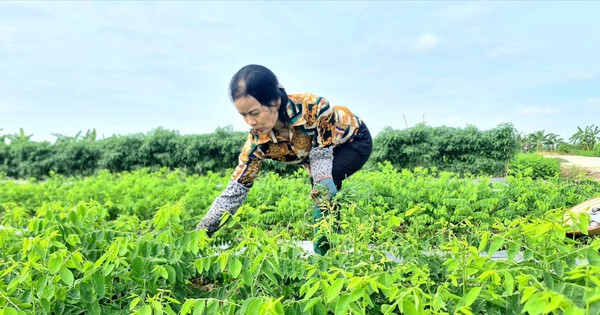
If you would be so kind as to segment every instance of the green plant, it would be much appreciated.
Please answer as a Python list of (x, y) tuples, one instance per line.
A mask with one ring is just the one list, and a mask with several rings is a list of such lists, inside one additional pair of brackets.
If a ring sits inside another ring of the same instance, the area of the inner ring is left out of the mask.
[(546, 158), (540, 155), (529, 153), (531, 154), (517, 154), (509, 164), (509, 174), (514, 176), (518, 174), (528, 176), (535, 178), (548, 179), (557, 176), (561, 174), (560, 162), (554, 158)]
[[(74, 178), (54, 175), (44, 181), (0, 181), (0, 309), (7, 314), (189, 314), (194, 313), (225, 314), (504, 314), (508, 313), (551, 314), (597, 314), (600, 310), (600, 241), (593, 239), (570, 240), (564, 234), (574, 228), (563, 225), (564, 210), (599, 193), (599, 182), (556, 178), (539, 180), (519, 175), (494, 184), (487, 178), (462, 177), (457, 174), (431, 169), (398, 170), (386, 162), (373, 171), (360, 171), (344, 182), (344, 188), (333, 198), (340, 208), (340, 221), (323, 219), (321, 228), (334, 246), (325, 256), (309, 255), (295, 242), (312, 237), (308, 174), (302, 171), (286, 176), (268, 172), (258, 179), (245, 204), (235, 215), (222, 218), (223, 227), (212, 238), (192, 229), (230, 179), (211, 172), (201, 176), (163, 169), (152, 173), (148, 169), (119, 173), (103, 171), (92, 177)], [(587, 217), (573, 217), (576, 230), (587, 232)], [(504, 251), (508, 259), (491, 259), (497, 251)]]

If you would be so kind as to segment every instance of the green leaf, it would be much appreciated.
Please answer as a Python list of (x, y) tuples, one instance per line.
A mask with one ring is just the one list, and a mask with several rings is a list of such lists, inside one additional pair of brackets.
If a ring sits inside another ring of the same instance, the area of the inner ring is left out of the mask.
[(508, 293), (508, 295), (512, 295), (514, 291), (514, 279), (512, 275), (508, 272), (503, 273), (504, 279), (503, 285), (506, 293)]
[(320, 286), (320, 281), (315, 281), (315, 282), (310, 288), (306, 290), (306, 293), (304, 297), (305, 301), (307, 299), (310, 299), (319, 288)]
[(48, 277), (47, 275), (43, 275), (36, 281), (35, 288), (37, 295), (37, 297), (42, 297), (43, 290), (46, 286), (48, 282)]
[(100, 315), (102, 312), (102, 310), (98, 302), (94, 302), (90, 304), (89, 304), (86, 306), (87, 314), (96, 315)]
[(204, 312), (206, 305), (206, 301), (204, 300), (197, 300), (194, 305), (193, 314), (194, 315), (204, 315), (205, 312)]
[(365, 292), (365, 288), (363, 287), (359, 288), (361, 289), (357, 289), (353, 290), (349, 297), (351, 303), (359, 299), (363, 296)]
[(243, 301), (240, 311), (241, 314), (250, 314), (249, 311), (249, 310), (253, 303), (255, 303), (261, 299), (257, 297), (250, 297)]
[(74, 277), (72, 272), (67, 268), (64, 265), (60, 270), (59, 274), (61, 278), (62, 281), (68, 286), (72, 286), (74, 281)]
[(167, 270), (168, 277), (167, 279), (170, 284), (175, 284), (177, 279), (175, 268), (170, 265), (166, 265), (165, 268), (166, 272)]
[(189, 314), (192, 310), (192, 308), (195, 302), (195, 300), (189, 299), (187, 299), (183, 304), (180, 311), (180, 314), (185, 315)]
[(405, 217), (408, 217), (415, 213), (418, 209), (417, 207), (414, 207), (410, 209), (405, 213)]
[(42, 295), (44, 299), (50, 301), (55, 296), (56, 292), (56, 288), (54, 284), (53, 283), (49, 283), (44, 287)]
[(589, 264), (593, 266), (600, 267), (600, 255), (599, 255), (597, 250), (593, 248), (588, 248), (587, 252), (587, 256)]
[[(9, 315), (18, 315), (18, 314), (17, 310), (11, 307), (7, 307), (7, 308), (3, 310), (3, 313), (0, 313), (0, 314)], [(0, 312), (2, 312), (1, 310)]]
[(142, 300), (142, 298), (141, 297), (137, 297), (133, 299), (132, 300), (130, 303), (129, 309), (131, 310), (135, 309), (135, 308)]
[(485, 249), (490, 236), (490, 232), (486, 231), (484, 232), (483, 233), (482, 238), (479, 245), (478, 250), (479, 252), (483, 252)]
[(327, 293), (326, 302), (327, 303), (331, 302), (334, 299), (338, 296), (342, 288), (344, 283), (344, 279), (342, 278), (337, 278), (331, 285)]
[(48, 265), (49, 273), (53, 275), (57, 273), (60, 269), (63, 263), (63, 255), (60, 253), (55, 253), (57, 252), (50, 254), (50, 259), (49, 257)]
[(143, 307), (136, 312), (136, 314), (143, 315), (152, 315), (152, 309), (150, 305), (144, 305)]
[[(307, 312), (312, 309), (315, 304), (321, 300), (322, 299), (318, 298), (319, 297), (308, 300), (308, 301), (305, 306), (303, 310), (303, 312)], [(314, 312), (309, 312), (312, 313)]]
[(347, 313), (347, 310), (349, 306), (350, 302), (350, 300), (349, 295), (343, 295), (336, 304), (335, 313), (336, 314), (343, 314)]
[(523, 308), (523, 313), (527, 312), (531, 315), (537, 315), (542, 313), (543, 309), (547, 302), (547, 300), (543, 297), (543, 293), (541, 292), (537, 292), (534, 294), (528, 299)]
[(491, 244), (487, 254), (488, 254), (488, 257), (492, 257), (499, 249), (503, 244), (503, 239), (502, 239), (499, 237), (494, 237), (494, 239)]
[(253, 283), (254, 279), (252, 275), (252, 273), (245, 269), (242, 272), (243, 281), (246, 286), (251, 286)]
[(96, 293), (98, 296), (98, 298), (103, 298), (105, 295), (105, 283), (104, 276), (100, 273), (96, 273), (91, 276), (92, 280), (92, 284)]
[(161, 314), (163, 313), (163, 306), (160, 302), (156, 301), (151, 301), (151, 305), (154, 310), (154, 313)]
[(234, 258), (229, 261), (230, 264), (229, 269), (229, 270), (231, 274), (234, 279), (238, 277), (241, 271), (243, 266), (241, 262), (238, 259)]
[(414, 302), (408, 299), (404, 299), (402, 302), (402, 307), (401, 311), (405, 314), (410, 315), (414, 314), (418, 314), (420, 312), (418, 312)]
[(392, 313), (396, 308), (397, 305), (395, 304), (391, 305), (387, 304), (382, 304), (381, 307), (381, 311), (382, 311), (384, 315), (388, 314), (392, 314)]
[(558, 294), (552, 294), (554, 295), (550, 296), (550, 300), (544, 307), (542, 311), (542, 313), (547, 314), (552, 312), (558, 309), (562, 302), (564, 301), (564, 297)]
[(464, 298), (464, 306), (468, 306), (472, 305), (479, 295), (482, 289), (481, 287), (475, 287), (471, 289)]
[(217, 314), (220, 306), (218, 301), (214, 300), (211, 300), (207, 301), (207, 313), (210, 314)]
[(275, 285), (279, 283), (278, 282), (277, 279), (269, 269), (265, 269), (264, 268), (263, 273), (272, 283), (271, 285)]

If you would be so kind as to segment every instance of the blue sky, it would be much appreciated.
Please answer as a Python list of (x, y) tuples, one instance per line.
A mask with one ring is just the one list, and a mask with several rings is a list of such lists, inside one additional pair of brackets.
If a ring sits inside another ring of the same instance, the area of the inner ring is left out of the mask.
[(227, 88), (231, 76), (245, 64), (262, 64), (273, 70), (289, 93), (309, 92), (321, 95), (333, 103), (347, 106), (365, 121), (374, 135), (388, 125), (398, 130), (425, 121), (428, 125), (463, 127), (472, 124), (485, 131), (505, 122), (513, 123), (522, 134), (540, 130), (557, 133), (566, 140), (581, 126), (600, 125), (600, 2), (519, 1), (495, 2), (357, 2), (271, 2), (160, 2), (4, 2), (0, 3), (0, 124), (1, 134), (16, 133), (21, 127), (37, 141), (55, 141), (53, 133), (74, 136), (77, 132), (95, 128), (101, 137), (148, 132), (157, 127), (176, 130), (183, 134), (211, 133), (218, 127), (232, 125), (236, 131), (248, 129), (229, 100)]

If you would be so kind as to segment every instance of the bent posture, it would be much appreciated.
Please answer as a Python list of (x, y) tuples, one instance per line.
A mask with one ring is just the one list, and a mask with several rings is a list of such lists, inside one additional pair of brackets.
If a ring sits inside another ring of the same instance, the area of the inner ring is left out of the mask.
[[(286, 163), (300, 164), (310, 173), (312, 185), (322, 185), (328, 189), (327, 197), (331, 198), (341, 189), (343, 180), (353, 174), (365, 164), (372, 152), (372, 139), (364, 122), (347, 108), (342, 106), (332, 106), (325, 98), (311, 94), (287, 94), (271, 70), (259, 65), (248, 65), (239, 70), (233, 77), (230, 84), (230, 96), (238, 112), (251, 128), (239, 158), (239, 162), (227, 187), (213, 203), (210, 209), (197, 228), (206, 230), (210, 235), (218, 230), (222, 215), (226, 210), (233, 215), (243, 203), (266, 158)], [(324, 255), (330, 247), (326, 238), (320, 237), (314, 244), (315, 252)], [(313, 212), (313, 219), (318, 222), (325, 214), (316, 203)]]

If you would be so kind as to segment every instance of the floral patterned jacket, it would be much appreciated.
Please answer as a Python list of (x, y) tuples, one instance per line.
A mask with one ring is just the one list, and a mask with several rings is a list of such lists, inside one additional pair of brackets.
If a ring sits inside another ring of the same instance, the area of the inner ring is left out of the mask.
[(250, 132), (239, 156), (239, 162), (233, 173), (232, 179), (225, 190), (213, 203), (208, 213), (198, 225), (198, 229), (207, 229), (210, 233), (216, 231), (219, 227), (221, 215), (226, 211), (234, 214), (243, 203), (249, 190), (259, 173), (262, 164), (265, 159), (271, 159), (287, 163), (301, 164), (311, 175), (315, 183), (331, 175), (333, 156), (333, 148), (346, 142), (353, 140), (363, 122), (344, 106), (332, 106), (326, 99), (313, 94), (306, 93), (288, 95), (287, 114), (290, 119), (289, 130), (289, 140), (279, 136), (272, 130), (267, 134), (261, 134)]

